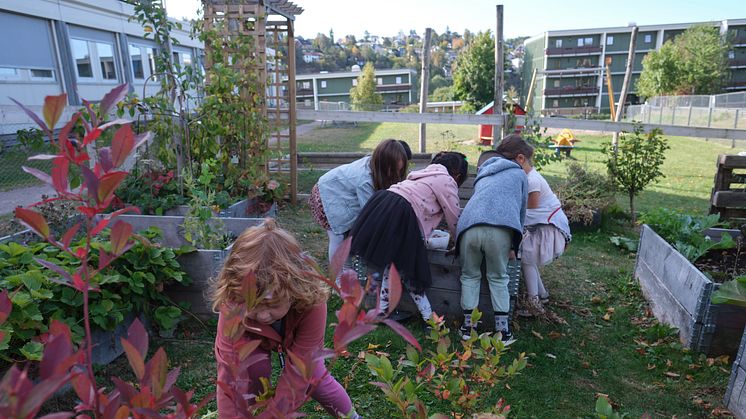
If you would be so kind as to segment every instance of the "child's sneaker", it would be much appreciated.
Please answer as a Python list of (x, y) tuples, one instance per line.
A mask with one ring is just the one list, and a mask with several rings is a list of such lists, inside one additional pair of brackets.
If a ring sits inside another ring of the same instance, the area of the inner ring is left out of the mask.
[(508, 331), (499, 331), (499, 332), (501, 335), (501, 341), (504, 342), (508, 342), (514, 340), (514, 338), (512, 332)]
[(542, 305), (545, 305), (549, 304), (550, 300), (550, 296), (547, 292), (547, 294), (539, 296), (539, 299)]
[(472, 333), (476, 333), (475, 329), (471, 327), (466, 327), (465, 325), (461, 325), (459, 329), (459, 334), (462, 340), (469, 340), (471, 337)]
[(543, 316), (546, 312), (538, 296), (531, 296), (525, 300), (522, 308), (516, 311), (516, 315), (523, 317), (538, 317)]

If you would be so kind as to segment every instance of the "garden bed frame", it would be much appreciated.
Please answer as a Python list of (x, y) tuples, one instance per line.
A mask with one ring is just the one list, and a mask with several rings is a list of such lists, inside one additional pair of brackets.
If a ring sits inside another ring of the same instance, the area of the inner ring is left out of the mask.
[[(642, 225), (634, 275), (639, 282), (643, 293), (657, 319), (662, 322), (679, 329), (679, 338), (687, 348), (711, 355), (735, 355), (746, 323), (746, 308), (711, 303), (711, 295), (720, 285), (712, 281), (693, 265), (682, 255), (647, 225)], [(724, 230), (712, 230), (707, 233), (717, 240)], [(738, 231), (727, 231), (735, 237)]]
[(724, 403), (729, 411), (734, 414), (737, 418), (742, 419), (746, 418), (746, 359), (744, 359), (744, 353), (746, 349), (746, 332), (745, 330), (740, 342), (740, 346), (736, 357), (733, 363), (732, 370), (728, 386), (724, 398)]

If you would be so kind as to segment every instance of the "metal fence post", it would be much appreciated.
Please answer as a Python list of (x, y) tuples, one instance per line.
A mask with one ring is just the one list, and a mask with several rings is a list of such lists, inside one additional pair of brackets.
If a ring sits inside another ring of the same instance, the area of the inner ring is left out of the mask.
[(676, 125), (675, 122), (676, 111), (676, 107), (675, 105), (672, 109), (671, 125)]
[[(735, 129), (739, 128), (738, 127), (739, 109), (736, 109), (735, 117), (734, 120), (734, 124), (733, 128)], [(736, 142), (735, 138), (733, 138), (732, 141), (731, 147), (734, 148), (735, 148)]]
[(689, 107), (688, 111), (687, 126), (691, 126), (692, 107), (691, 101)]
[(660, 109), (659, 120), (659, 124), (662, 124), (663, 117), (663, 113), (664, 107), (661, 103)]

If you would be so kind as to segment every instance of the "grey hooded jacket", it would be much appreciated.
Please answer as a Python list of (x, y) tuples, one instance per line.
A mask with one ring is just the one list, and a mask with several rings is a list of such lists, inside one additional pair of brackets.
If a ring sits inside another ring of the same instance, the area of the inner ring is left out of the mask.
[(483, 163), (479, 169), (474, 184), (474, 192), (462, 212), (457, 227), (457, 249), (459, 248), (458, 243), (465, 231), (474, 226), (485, 225), (506, 228), (513, 232), (513, 249), (518, 250), (523, 233), (523, 225), (526, 211), (528, 192), (527, 176), (519, 164), (500, 157), (493, 157)]

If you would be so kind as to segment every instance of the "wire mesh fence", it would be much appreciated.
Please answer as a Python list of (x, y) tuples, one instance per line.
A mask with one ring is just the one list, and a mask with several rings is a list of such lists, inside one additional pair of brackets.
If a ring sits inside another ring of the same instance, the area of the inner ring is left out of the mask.
[(726, 94), (715, 95), (665, 96), (651, 98), (645, 104), (628, 106), (626, 110), (625, 121), (638, 121), (648, 123), (687, 126), (719, 128), (746, 129), (746, 91)]

